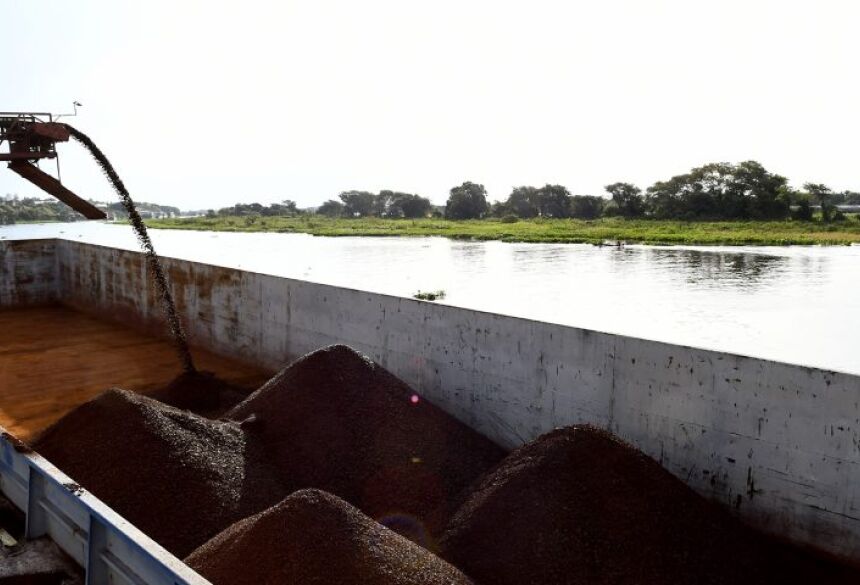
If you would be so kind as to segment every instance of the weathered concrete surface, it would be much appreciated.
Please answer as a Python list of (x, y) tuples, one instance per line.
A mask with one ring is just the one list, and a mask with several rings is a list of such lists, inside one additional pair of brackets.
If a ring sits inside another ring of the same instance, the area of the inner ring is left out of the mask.
[[(164, 260), (173, 282), (178, 306), (194, 343), (273, 369), (323, 345), (342, 341), (366, 352), (447, 411), (505, 445), (515, 446), (557, 426), (586, 422), (603, 426), (630, 440), (700, 492), (726, 503), (752, 524), (777, 534), (860, 562), (860, 377), (509, 317), (441, 305), (176, 260)], [(61, 240), (57, 245), (59, 281), (64, 300), (106, 316), (162, 327), (159, 310), (140, 254)]]
[(57, 300), (58, 294), (56, 240), (46, 239), (46, 240), (0, 241), (0, 308), (14, 306), (49, 303)]

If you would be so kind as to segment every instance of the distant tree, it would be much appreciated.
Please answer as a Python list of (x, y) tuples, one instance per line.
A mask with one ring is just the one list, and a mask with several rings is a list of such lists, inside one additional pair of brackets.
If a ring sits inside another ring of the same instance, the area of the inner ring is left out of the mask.
[(259, 203), (252, 203), (246, 204), (242, 203), (238, 203), (232, 206), (218, 210), (218, 215), (223, 216), (259, 216), (263, 214), (265, 207)]
[(377, 195), (366, 191), (353, 191), (342, 192), (339, 196), (344, 206), (344, 215), (348, 217), (354, 217), (358, 216), (363, 217), (373, 215), (374, 211), (377, 207)]
[(429, 199), (413, 194), (394, 192), (391, 197), (388, 209), (389, 216), (413, 219), (427, 217), (432, 211), (432, 205)]
[(798, 194), (795, 199), (794, 207), (791, 209), (790, 216), (793, 220), (804, 221), (812, 221), (813, 217), (813, 213), (808, 194)]
[(217, 217), (217, 215), (214, 209), (208, 209), (206, 212), (206, 217), (209, 218), (213, 218)]
[(483, 185), (474, 183), (468, 181), (450, 190), (450, 195), (445, 208), (445, 217), (451, 219), (474, 219), (483, 217), (489, 212), (489, 205), (486, 198), (486, 190)]
[(809, 183), (804, 183), (804, 189), (814, 201), (817, 201), (821, 208), (822, 218), (823, 222), (828, 222), (832, 220), (836, 209), (834, 204), (831, 201), (832, 192), (830, 188), (823, 184)]
[(570, 194), (564, 186), (548, 184), (540, 188), (525, 186), (515, 187), (504, 204), (504, 211), (501, 215), (510, 214), (522, 218), (544, 217), (561, 218), (570, 217)]
[[(687, 193), (689, 182), (684, 175), (679, 175), (665, 181), (658, 181), (647, 189), (647, 194), (643, 208), (649, 209), (657, 219), (692, 219), (691, 209), (695, 206)], [(625, 210), (620, 204), (622, 200), (616, 199), (614, 192), (612, 200), (616, 203), (619, 215), (626, 217), (634, 217), (625, 214)], [(695, 204), (696, 207), (701, 208), (701, 204)]]
[(712, 163), (692, 169), (689, 173), (675, 176), (666, 181), (659, 181), (647, 189), (647, 202), (655, 217), (663, 218), (693, 220), (698, 219), (745, 219), (749, 218), (772, 219), (787, 217), (790, 209), (790, 194), (785, 177), (768, 172), (761, 164), (755, 161), (746, 161), (738, 164), (722, 163)]
[(389, 208), (394, 198), (397, 193), (390, 190), (382, 190), (375, 196), (372, 208), (370, 214), (378, 217), (382, 217), (390, 215)]
[(316, 211), (317, 214), (329, 217), (339, 217), (343, 216), (345, 209), (344, 204), (336, 200), (330, 199), (323, 203)]
[(495, 218), (501, 218), (507, 216), (515, 217), (510, 211), (507, 205), (506, 201), (494, 201), (490, 206), (489, 210), (488, 215)]
[(274, 203), (263, 209), (262, 215), (267, 216), (291, 216), (298, 215), (299, 211), (295, 202), (291, 200), (285, 200), (280, 203)]
[(788, 181), (785, 177), (769, 172), (759, 163), (755, 161), (744, 161), (734, 167), (732, 179), (727, 188), (737, 193), (737, 198), (745, 202), (739, 217), (750, 217), (758, 219), (778, 219), (787, 217), (790, 210), (791, 192), (788, 186)]
[(605, 189), (611, 196), (614, 203), (617, 214), (623, 217), (632, 218), (644, 215), (646, 208), (645, 199), (643, 198), (641, 189), (630, 183), (622, 182), (616, 182), (605, 187)]
[(541, 217), (558, 218), (565, 218), (570, 217), (571, 209), (571, 197), (569, 191), (563, 185), (552, 185), (548, 184), (536, 191), (535, 196), (538, 212)]
[(833, 204), (856, 205), (860, 205), (860, 192), (857, 192), (846, 190), (839, 193), (833, 193), (830, 199)]
[(598, 218), (602, 215), (605, 201), (602, 197), (585, 195), (577, 195), (571, 197), (570, 204), (570, 217), (582, 219), (594, 219)]
[(739, 168), (727, 163), (712, 163), (692, 170), (688, 175), (693, 182), (690, 194), (694, 206), (691, 210), (694, 216), (698, 218), (715, 219), (736, 219), (747, 218), (751, 216), (751, 189), (738, 175)]
[(508, 198), (503, 204), (504, 210), (499, 209), (500, 216), (511, 214), (517, 217), (524, 218), (531, 218), (536, 217), (539, 213), (537, 202), (537, 188), (528, 186), (522, 186), (514, 188)]

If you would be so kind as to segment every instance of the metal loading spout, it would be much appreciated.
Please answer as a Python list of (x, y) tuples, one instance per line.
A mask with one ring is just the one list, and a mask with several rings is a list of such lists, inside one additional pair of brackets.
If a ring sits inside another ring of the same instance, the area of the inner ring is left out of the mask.
[(106, 219), (106, 213), (87, 201), (83, 199), (62, 185), (60, 181), (28, 162), (19, 160), (9, 163), (8, 167), (20, 176), (61, 201), (88, 219), (95, 220)]

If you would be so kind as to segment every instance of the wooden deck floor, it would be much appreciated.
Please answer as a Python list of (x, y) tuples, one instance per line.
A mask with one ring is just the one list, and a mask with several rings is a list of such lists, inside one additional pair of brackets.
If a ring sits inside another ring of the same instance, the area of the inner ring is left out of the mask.
[[(31, 437), (72, 409), (108, 388), (116, 387), (145, 393), (163, 386), (179, 373), (180, 365), (170, 344), (166, 341), (60, 306), (0, 310), (0, 425), (25, 440)], [(226, 380), (250, 388), (256, 388), (269, 377), (267, 373), (201, 350), (194, 350), (194, 357), (198, 369), (214, 372)]]

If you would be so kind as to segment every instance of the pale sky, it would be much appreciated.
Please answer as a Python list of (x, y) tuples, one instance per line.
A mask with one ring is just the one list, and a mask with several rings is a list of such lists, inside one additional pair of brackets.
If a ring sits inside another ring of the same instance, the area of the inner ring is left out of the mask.
[[(78, 117), (69, 120), (93, 138), (110, 157), (135, 198), (190, 209), (222, 207), (236, 202), (296, 200), (300, 206), (316, 205), (346, 189), (392, 189), (419, 193), (443, 204), (449, 188), (467, 179), (485, 184), (491, 199), (504, 199), (513, 186), (562, 183), (574, 194), (602, 194), (604, 184), (628, 180), (642, 187), (707, 162), (756, 159), (797, 186), (806, 181), (824, 182), (836, 189), (860, 189), (860, 8), (858, 0), (763, 0), (417, 1), (401, 0), (216, 1), (0, 0), (4, 55), (0, 83), (0, 110), (69, 111), (73, 99), (85, 104)], [(108, 185), (77, 144), (60, 145), (64, 183), (82, 196), (103, 200), (113, 198)], [(39, 191), (0, 166), (0, 194), (36, 195)]]

